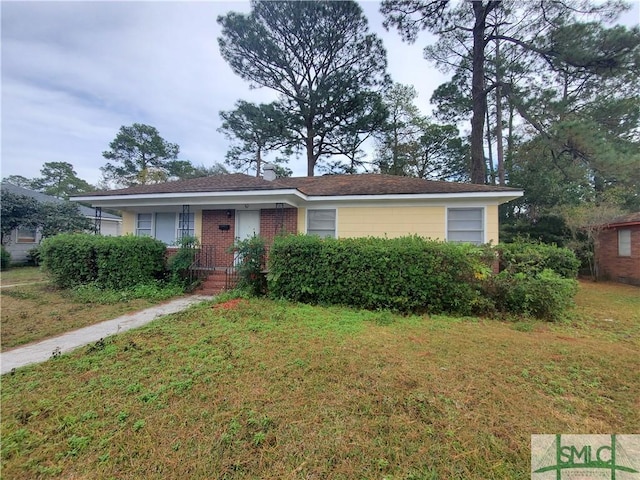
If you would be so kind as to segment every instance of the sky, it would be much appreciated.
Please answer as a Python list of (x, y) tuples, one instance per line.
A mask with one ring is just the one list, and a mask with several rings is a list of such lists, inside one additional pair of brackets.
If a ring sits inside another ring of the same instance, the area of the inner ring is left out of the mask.
[[(275, 93), (267, 88), (250, 89), (249, 84), (234, 74), (220, 54), (217, 43), (221, 30), (215, 19), (231, 11), (249, 13), (249, 2), (237, 1), (149, 1), (131, 2), (97, 1), (90, 2), (4, 1), (0, 5), (1, 27), (1, 73), (0, 176), (19, 175), (29, 178), (38, 177), (45, 162), (69, 162), (79, 177), (95, 185), (101, 178), (100, 168), (107, 162), (102, 155), (123, 125), (142, 123), (156, 127), (163, 138), (180, 146), (180, 159), (207, 166), (223, 162), (230, 143), (220, 131), (220, 110), (232, 110), (236, 101), (269, 102), (276, 99)], [(416, 103), (425, 114), (430, 113), (429, 99), (434, 89), (449, 78), (423, 58), (423, 48), (433, 38), (424, 31), (413, 46), (402, 42), (397, 31), (384, 31), (378, 2), (360, 2), (371, 29), (381, 37), (387, 51), (388, 71), (394, 82), (413, 85), (419, 93)], [(631, 26), (639, 22), (640, 0), (636, 0), (623, 21)], [(296, 176), (306, 175), (306, 160), (293, 158), (288, 165)]]

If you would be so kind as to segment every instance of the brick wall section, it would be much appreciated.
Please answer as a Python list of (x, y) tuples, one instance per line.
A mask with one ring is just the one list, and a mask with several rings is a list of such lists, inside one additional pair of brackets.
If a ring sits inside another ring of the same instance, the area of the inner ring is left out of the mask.
[(604, 279), (608, 279), (624, 283), (628, 283), (640, 286), (640, 226), (636, 225), (627, 227), (619, 227), (619, 229), (627, 229), (631, 230), (631, 256), (627, 257), (622, 257), (618, 256), (618, 228), (613, 228), (607, 229), (600, 233), (596, 250), (596, 260), (598, 267), (599, 276)]
[[(215, 250), (216, 266), (223, 267), (229, 267), (233, 261), (233, 253), (227, 253), (228, 248), (234, 243), (235, 237), (235, 210), (230, 210), (231, 216), (227, 218), (227, 209), (223, 210), (203, 210), (202, 215), (202, 229), (201, 244), (203, 247), (212, 246)], [(219, 229), (219, 225), (230, 225), (229, 230), (224, 231)]]
[[(229, 267), (233, 261), (233, 254), (227, 252), (228, 248), (235, 242), (235, 210), (230, 210), (231, 218), (227, 217), (227, 209), (223, 210), (204, 210), (202, 214), (202, 225), (201, 246), (206, 247), (211, 246), (215, 249), (216, 267)], [(261, 209), (260, 222), (260, 233), (266, 241), (267, 245), (271, 244), (274, 238), (281, 230), (280, 223), (286, 233), (297, 233), (297, 208), (287, 208), (283, 210), (269, 209)], [(229, 225), (230, 229), (226, 231), (219, 230), (219, 225)]]
[(297, 209), (293, 208), (286, 208), (282, 210), (270, 209), (265, 209), (261, 210), (260, 223), (260, 234), (266, 241), (267, 245), (271, 245), (276, 235), (284, 231), (284, 233), (297, 233)]

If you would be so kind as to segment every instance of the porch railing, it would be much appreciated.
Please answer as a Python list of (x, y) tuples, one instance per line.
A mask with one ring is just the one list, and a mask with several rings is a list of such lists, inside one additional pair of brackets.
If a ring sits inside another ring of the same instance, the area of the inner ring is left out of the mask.
[(205, 279), (208, 275), (216, 269), (216, 257), (215, 246), (211, 245), (201, 245), (196, 250), (194, 257), (194, 259), (189, 268), (189, 277), (192, 282)]

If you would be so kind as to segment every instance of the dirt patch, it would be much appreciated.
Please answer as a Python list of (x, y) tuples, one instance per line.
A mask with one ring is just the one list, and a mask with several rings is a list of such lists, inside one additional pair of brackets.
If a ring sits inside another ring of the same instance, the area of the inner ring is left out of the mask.
[(232, 310), (237, 308), (241, 305), (245, 305), (248, 304), (248, 301), (244, 299), (233, 299), (217, 304), (213, 305), (212, 309), (217, 310)]

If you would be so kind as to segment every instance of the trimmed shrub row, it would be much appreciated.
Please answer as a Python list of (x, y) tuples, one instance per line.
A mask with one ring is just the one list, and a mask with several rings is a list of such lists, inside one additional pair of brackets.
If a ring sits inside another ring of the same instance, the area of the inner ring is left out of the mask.
[(268, 283), (270, 295), (295, 301), (322, 304), (338, 304), (367, 309), (388, 309), (408, 313), (490, 314), (501, 312), (530, 315), (551, 320), (559, 319), (571, 303), (576, 291), (574, 264), (565, 250), (546, 246), (521, 245), (522, 253), (515, 247), (497, 251), (507, 268), (497, 275), (491, 274), (491, 268), (496, 259), (496, 251), (489, 247), (479, 247), (467, 244), (438, 242), (414, 236), (393, 239), (373, 238), (339, 239), (322, 239), (312, 236), (289, 236), (277, 238), (270, 252)]
[(41, 245), (40, 252), (42, 264), (56, 285), (62, 288), (69, 288), (94, 282), (98, 283), (102, 288), (123, 289), (161, 279), (165, 273), (165, 256), (166, 246), (160, 241), (147, 237), (124, 236), (120, 237), (107, 237), (84, 234), (61, 234), (45, 239)]

